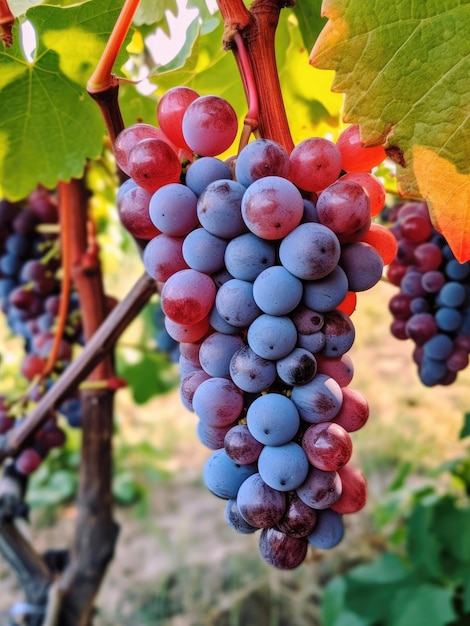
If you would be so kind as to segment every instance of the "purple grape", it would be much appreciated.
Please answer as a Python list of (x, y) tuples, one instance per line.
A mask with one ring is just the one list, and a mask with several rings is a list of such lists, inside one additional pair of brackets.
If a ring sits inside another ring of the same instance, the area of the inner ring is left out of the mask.
[(296, 538), (288, 535), (275, 528), (264, 528), (260, 535), (259, 548), (261, 557), (268, 563), (279, 569), (288, 570), (298, 567), (304, 560), (307, 553), (308, 541), (304, 538)]
[(243, 482), (238, 491), (237, 500), (237, 504), (240, 512), (244, 519), (251, 525), (257, 528), (269, 528), (274, 526), (280, 521), (284, 514), (286, 509), (286, 494), (268, 486), (262, 479), (259, 473), (254, 473)]
[(344, 527), (342, 515), (330, 509), (326, 509), (318, 512), (317, 522), (314, 529), (307, 537), (308, 543), (316, 548), (323, 549), (331, 549), (340, 543), (344, 535)]
[(249, 476), (253, 476), (256, 471), (256, 464), (243, 465), (239, 465), (233, 462), (227, 455), (225, 449), (222, 448), (213, 452), (209, 458), (205, 463), (203, 471), (203, 477), (206, 487), (215, 495), (223, 499), (236, 499), (240, 487), (246, 480)]

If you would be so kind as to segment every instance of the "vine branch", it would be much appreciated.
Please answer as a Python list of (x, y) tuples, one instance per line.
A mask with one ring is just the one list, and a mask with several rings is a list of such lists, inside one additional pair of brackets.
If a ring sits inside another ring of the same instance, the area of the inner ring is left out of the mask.
[(21, 424), (4, 435), (0, 436), (0, 462), (8, 457), (15, 456), (25, 447), (27, 442), (34, 434), (50, 417), (50, 411), (59, 405), (66, 397), (70, 395), (112, 348), (119, 337), (156, 291), (156, 283), (148, 274), (144, 273), (125, 297), (111, 312), (98, 330), (84, 347), (82, 353), (68, 367), (55, 383), (39, 401), (35, 407)]
[[(275, 54), (275, 36), (281, 9), (292, 4), (289, 0), (255, 0), (248, 11), (241, 0), (216, 0), (225, 24), (223, 44), (226, 49), (236, 48), (235, 36), (239, 33), (243, 39), (249, 61), (249, 66), (253, 73), (253, 81), (257, 90), (259, 105), (259, 133), (261, 137), (276, 141), (290, 153), (294, 147), (289, 127), (280, 85)], [(248, 82), (239, 65), (244, 85)]]

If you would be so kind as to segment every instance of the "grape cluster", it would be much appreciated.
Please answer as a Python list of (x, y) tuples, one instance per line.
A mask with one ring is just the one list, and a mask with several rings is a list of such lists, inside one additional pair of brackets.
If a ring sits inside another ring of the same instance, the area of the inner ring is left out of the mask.
[[(364, 426), (370, 412), (364, 396), (349, 387), (354, 369), (348, 353), (356, 334), (350, 315), (356, 306), (356, 293), (371, 288), (382, 276), (384, 264), (395, 258), (396, 241), (386, 228), (371, 221), (383, 208), (385, 196), (382, 184), (368, 171), (384, 158), (383, 148), (363, 148), (356, 125), (346, 129), (336, 144), (320, 137), (304, 140), (289, 153), (273, 140), (257, 139), (246, 145), (237, 156), (224, 161), (216, 156), (230, 148), (237, 131), (236, 115), (228, 102), (215, 96), (201, 96), (186, 87), (167, 91), (158, 104), (157, 117), (160, 128), (138, 124), (125, 129), (116, 139), (115, 154), (118, 165), (131, 177), (119, 190), (117, 206), (134, 233), (145, 233), (148, 238), (142, 257), (147, 272), (159, 283), (166, 330), (180, 345), (181, 400), (198, 418), (197, 433), (203, 444), (213, 451), (204, 468), (204, 481), (209, 490), (226, 501), (226, 520), (237, 532), (251, 533), (261, 529), (259, 545), (262, 558), (278, 568), (293, 569), (303, 562), (309, 545), (330, 549), (343, 539), (343, 515), (360, 510), (366, 502), (366, 482), (361, 472), (349, 464), (352, 453), (351, 433)], [(145, 196), (145, 204), (126, 204), (124, 198), (129, 194)], [(146, 156), (158, 153), (152, 170)], [(174, 152), (167, 167), (164, 156), (171, 148)], [(188, 162), (176, 169), (183, 151)]]
[(401, 340), (410, 339), (415, 343), (413, 358), (417, 366), (419, 378), (425, 386), (448, 385), (456, 379), (458, 372), (466, 368), (469, 362), (470, 344), (470, 262), (459, 263), (442, 235), (437, 232), (432, 225), (426, 202), (411, 201), (395, 205), (390, 216), (391, 230), (398, 242), (397, 258), (388, 266), (388, 280), (399, 288), (399, 292), (390, 299), (389, 308), (394, 318), (391, 327), (392, 335)]
[[(11, 331), (24, 339), (25, 353), (21, 366), (21, 374), (29, 381), (40, 379), (55, 338), (55, 324), (59, 311), (61, 295), (61, 282), (60, 275), (61, 255), (58, 234), (58, 220), (57, 201), (54, 194), (42, 188), (38, 188), (23, 202), (0, 201), (0, 305)], [(82, 343), (82, 326), (80, 309), (76, 293), (71, 293), (66, 327), (60, 343), (52, 377), (31, 387), (24, 398), (17, 400), (14, 405), (4, 397), (0, 398), (0, 434), (4, 434), (20, 422), (22, 416), (45, 392), (55, 376), (63, 370), (71, 360), (73, 343)], [(65, 434), (57, 422), (57, 416), (54, 412), (48, 421), (35, 436), (32, 445), (21, 452), (16, 461), (16, 470), (28, 474), (35, 470), (51, 449), (64, 444)], [(77, 411), (71, 421), (78, 426)], [(64, 404), (64, 414), (67, 414), (67, 404)]]

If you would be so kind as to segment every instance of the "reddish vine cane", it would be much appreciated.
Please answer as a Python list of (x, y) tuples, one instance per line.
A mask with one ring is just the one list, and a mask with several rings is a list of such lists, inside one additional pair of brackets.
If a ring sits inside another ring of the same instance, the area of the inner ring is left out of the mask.
[(0, 37), (5, 47), (11, 46), (13, 42), (12, 29), (14, 22), (15, 18), (11, 11), (9, 6), (7, 0), (0, 0)]

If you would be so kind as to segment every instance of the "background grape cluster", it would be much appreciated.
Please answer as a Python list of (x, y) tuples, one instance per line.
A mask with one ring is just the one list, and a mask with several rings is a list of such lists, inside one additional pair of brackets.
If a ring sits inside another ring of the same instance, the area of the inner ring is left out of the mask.
[[(4, 434), (21, 423), (23, 417), (39, 399), (72, 359), (73, 344), (82, 344), (82, 329), (81, 314), (76, 293), (71, 292), (65, 329), (61, 339), (53, 371), (44, 380), (42, 376), (55, 336), (55, 326), (59, 310), (61, 295), (61, 252), (58, 228), (58, 209), (56, 195), (40, 187), (23, 202), (14, 203), (4, 200), (0, 202), (0, 295), (1, 307), (12, 333), (24, 339), (24, 355), (21, 365), (21, 374), (31, 383), (26, 392), (14, 398), (0, 397), (0, 434)], [(15, 469), (27, 475), (36, 469), (52, 448), (62, 446), (65, 440), (65, 432), (58, 423), (58, 415), (54, 411), (44, 426), (37, 432), (31, 445), (23, 450), (15, 460)], [(81, 415), (79, 396), (66, 400), (59, 410), (72, 426), (80, 427)]]
[(398, 240), (398, 250), (396, 258), (389, 266), (387, 274), (391, 283), (399, 287), (399, 292), (392, 297), (389, 307), (394, 319), (391, 325), (391, 333), (400, 340), (411, 339), (415, 345), (413, 356), (420, 379), (425, 386), (448, 385), (456, 379), (458, 372), (466, 368), (469, 362), (470, 342), (470, 262), (459, 263), (444, 238), (432, 225), (426, 203), (413, 201), (397, 204), (392, 210), (390, 217), (392, 224), (391, 231)]

